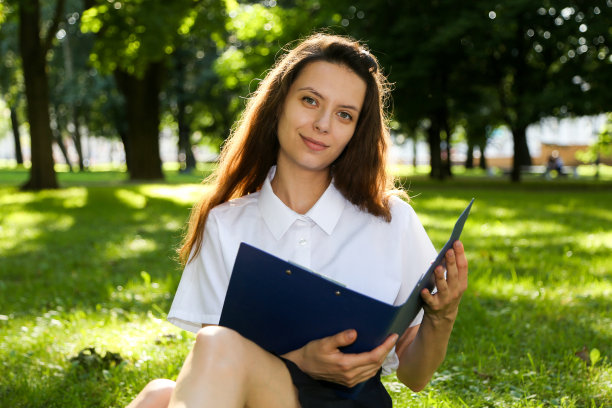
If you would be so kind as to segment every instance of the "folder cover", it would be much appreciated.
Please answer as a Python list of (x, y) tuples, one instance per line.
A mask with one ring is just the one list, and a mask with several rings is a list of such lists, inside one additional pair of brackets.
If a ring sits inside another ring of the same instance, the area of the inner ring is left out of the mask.
[(358, 332), (356, 342), (342, 349), (344, 353), (356, 353), (368, 351), (380, 345), (390, 333), (402, 334), (414, 319), (424, 304), (419, 293), (426, 287), (431, 291), (435, 287), (433, 272), (438, 265), (444, 265), (444, 255), (459, 238), (474, 200), (473, 198), (457, 221), (449, 239), (411, 293), (403, 305), (393, 306), (347, 288), (327, 278), (244, 243), (240, 245), (226, 295), (219, 324), (235, 330), (268, 351), (280, 355), (300, 348), (310, 341), (334, 335), (346, 329), (354, 329)]

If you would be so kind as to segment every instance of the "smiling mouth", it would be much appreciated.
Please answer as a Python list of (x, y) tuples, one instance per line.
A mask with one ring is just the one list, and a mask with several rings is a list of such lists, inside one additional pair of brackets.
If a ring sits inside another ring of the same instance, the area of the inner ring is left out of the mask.
[(305, 144), (312, 150), (319, 151), (321, 151), (329, 147), (329, 146), (323, 143), (307, 137), (300, 135)]

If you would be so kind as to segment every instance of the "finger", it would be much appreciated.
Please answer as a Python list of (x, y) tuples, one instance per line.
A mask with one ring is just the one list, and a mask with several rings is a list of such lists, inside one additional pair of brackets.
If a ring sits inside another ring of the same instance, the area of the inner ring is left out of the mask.
[(442, 266), (438, 266), (434, 271), (435, 282), (436, 286), (438, 292), (442, 293), (448, 290), (448, 284), (447, 280), (445, 276), (445, 270)]
[(363, 372), (363, 370), (378, 370), (384, 361), (387, 355), (396, 343), (399, 336), (395, 333), (388, 336), (382, 344), (371, 350), (366, 352), (353, 354), (344, 354), (348, 359), (344, 361), (350, 361), (350, 366), (354, 369)]
[(375, 367), (366, 371), (364, 371), (357, 376), (355, 377), (345, 384), (346, 385), (351, 388), (371, 378), (375, 375), (376, 375), (378, 371), (380, 368), (379, 367)]
[(371, 353), (377, 354), (384, 361), (387, 355), (395, 345), (399, 337), (398, 334), (393, 333), (388, 336), (382, 344), (372, 350), (371, 349)]
[(380, 369), (384, 360), (383, 358), (382, 361), (371, 363), (366, 364), (368, 365), (360, 365), (356, 366), (349, 370), (345, 372), (346, 375), (343, 382), (350, 387), (354, 386), (373, 377)]
[(462, 243), (460, 241), (456, 241), (453, 246), (454, 249), (456, 262), (458, 270), (459, 278), (461, 279), (465, 277), (467, 279), (468, 267), (468, 263)]
[(447, 274), (446, 278), (449, 284), (454, 284), (457, 280), (458, 274), (454, 249), (449, 249), (445, 255), (445, 262), (446, 266)]
[(357, 332), (353, 329), (349, 329), (332, 336), (323, 339), (323, 343), (325, 344), (327, 349), (336, 349), (347, 346), (351, 344), (356, 340), (357, 336)]

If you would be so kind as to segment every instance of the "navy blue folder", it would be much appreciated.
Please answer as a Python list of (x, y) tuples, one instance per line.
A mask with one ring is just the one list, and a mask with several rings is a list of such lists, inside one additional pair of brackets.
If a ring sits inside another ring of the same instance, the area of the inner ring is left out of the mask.
[(334, 335), (346, 329), (354, 329), (358, 332), (356, 341), (342, 350), (348, 353), (356, 353), (368, 351), (378, 346), (392, 333), (402, 334), (414, 319), (422, 307), (423, 303), (420, 293), (426, 286), (430, 291), (435, 287), (433, 272), (438, 265), (444, 265), (444, 255), (460, 235), (474, 200), (472, 200), (457, 221), (449, 239), (403, 305), (394, 306), (356, 292), (320, 275), (244, 243), (240, 245), (226, 295), (219, 324), (233, 329), (268, 351), (280, 355), (300, 348), (312, 340)]

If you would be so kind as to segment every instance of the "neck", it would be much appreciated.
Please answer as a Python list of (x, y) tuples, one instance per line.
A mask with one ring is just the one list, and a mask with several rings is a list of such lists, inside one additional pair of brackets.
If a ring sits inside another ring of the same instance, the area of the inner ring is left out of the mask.
[(299, 172), (291, 171), (284, 171), (278, 166), (271, 184), (273, 190), (276, 196), (286, 205), (294, 211), (300, 214), (305, 214), (310, 210), (323, 194), (331, 181), (331, 177), (329, 171), (323, 172), (317, 172), (303, 171)]

